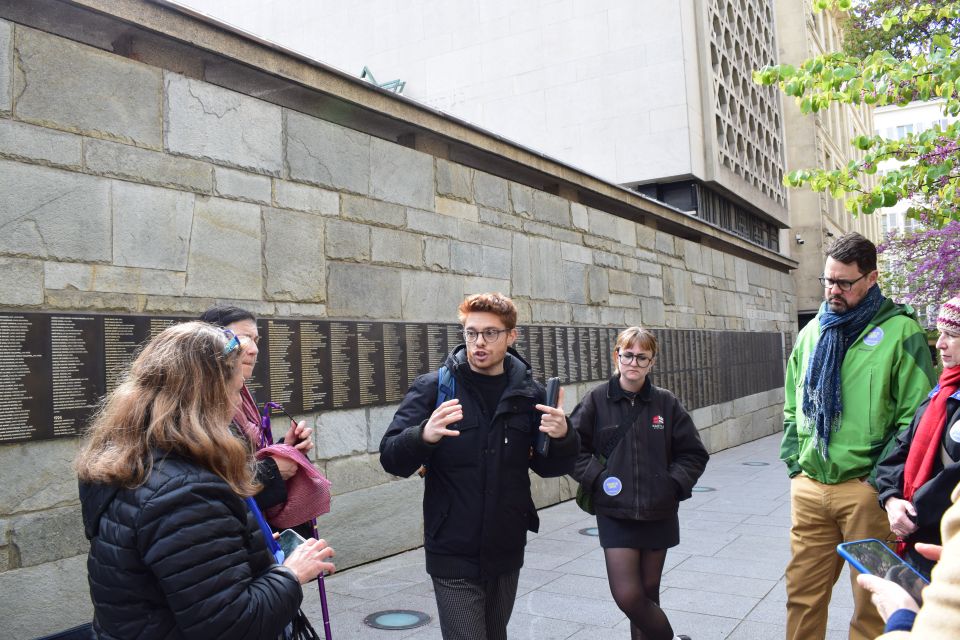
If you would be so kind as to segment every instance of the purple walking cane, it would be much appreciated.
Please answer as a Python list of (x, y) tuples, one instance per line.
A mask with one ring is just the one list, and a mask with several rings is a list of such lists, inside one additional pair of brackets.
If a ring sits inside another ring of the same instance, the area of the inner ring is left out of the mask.
[[(264, 406), (261, 419), (260, 442), (260, 448), (273, 444), (272, 430), (270, 416), (271, 409), (278, 409), (296, 425), (298, 421), (287, 412), (281, 404), (267, 401)], [(323, 572), (317, 578), (322, 615), (325, 639), (332, 640), (332, 635)], [(311, 534), (314, 538), (319, 540), (316, 517), (310, 521), (311, 525)]]

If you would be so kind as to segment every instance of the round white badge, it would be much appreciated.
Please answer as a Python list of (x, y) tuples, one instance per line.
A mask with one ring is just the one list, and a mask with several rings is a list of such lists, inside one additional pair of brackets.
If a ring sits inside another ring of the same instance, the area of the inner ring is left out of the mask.
[(875, 346), (880, 343), (883, 338), (884, 334), (883, 330), (879, 327), (877, 327), (872, 330), (865, 336), (863, 341), (866, 345), (871, 346)]
[(958, 421), (950, 428), (949, 435), (951, 439), (955, 442), (960, 443), (960, 421)]
[(622, 490), (622, 483), (617, 477), (610, 477), (603, 482), (603, 489), (606, 494), (610, 496), (617, 496)]

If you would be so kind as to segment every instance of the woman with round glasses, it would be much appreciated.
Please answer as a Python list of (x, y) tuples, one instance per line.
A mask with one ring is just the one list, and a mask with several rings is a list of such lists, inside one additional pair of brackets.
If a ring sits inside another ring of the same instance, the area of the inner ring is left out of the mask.
[(617, 605), (630, 618), (632, 639), (667, 640), (676, 637), (668, 620), (659, 605), (659, 590), (667, 549), (679, 544), (678, 502), (690, 497), (693, 486), (703, 472), (709, 456), (688, 413), (672, 393), (653, 384), (650, 377), (659, 348), (653, 333), (641, 327), (630, 327), (619, 333), (613, 354), (616, 375), (587, 394), (571, 414), (571, 422), (581, 437), (581, 450), (573, 475), (593, 500), (611, 591)]
[(89, 586), (95, 614), (93, 625), (97, 638), (278, 638), (297, 614), (302, 597), (301, 585), (334, 568), (327, 560), (334, 553), (323, 541), (307, 540), (279, 565), (269, 553), (264, 531), (246, 499), (259, 491), (248, 447), (231, 433), (231, 418), (238, 407), (242, 376), (243, 345), (237, 336), (205, 323), (187, 322), (167, 328), (143, 348), (119, 386), (107, 397), (95, 417), (76, 460), (85, 533), (90, 541), (88, 560)]

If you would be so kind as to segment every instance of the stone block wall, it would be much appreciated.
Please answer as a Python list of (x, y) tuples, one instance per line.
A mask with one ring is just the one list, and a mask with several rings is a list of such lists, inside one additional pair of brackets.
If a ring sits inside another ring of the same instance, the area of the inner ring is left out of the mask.
[[(497, 289), (514, 297), (522, 322), (792, 332), (795, 301), (789, 274), (568, 199), (205, 82), (0, 19), (0, 307), (4, 310), (64, 310), (193, 315), (216, 302), (233, 302), (264, 316), (456, 322), (456, 307), (466, 294)], [(0, 638), (38, 635), (90, 619), (83, 572), (85, 552), (72, 459), (78, 442), (70, 439), (0, 445), (0, 596), (6, 615)], [(324, 535), (338, 547), (338, 566), (347, 567), (422, 545), (421, 480), (391, 478), (379, 468), (378, 445), (395, 405), (307, 415), (316, 430), (315, 462), (334, 484), (333, 510), (320, 521)], [(696, 410), (695, 419), (710, 450), (717, 450), (779, 431), (782, 389)], [(569, 478), (534, 482), (538, 506), (572, 498), (575, 488)], [(568, 386), (567, 410), (591, 384)], [(57, 616), (38, 615), (37, 602), (45, 602)]]

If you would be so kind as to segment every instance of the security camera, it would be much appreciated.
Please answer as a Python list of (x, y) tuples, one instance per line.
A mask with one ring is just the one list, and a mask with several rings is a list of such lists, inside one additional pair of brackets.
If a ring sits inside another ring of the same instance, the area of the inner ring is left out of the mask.
[(802, 245), (806, 242), (798, 232), (795, 237), (795, 240), (798, 245)]

